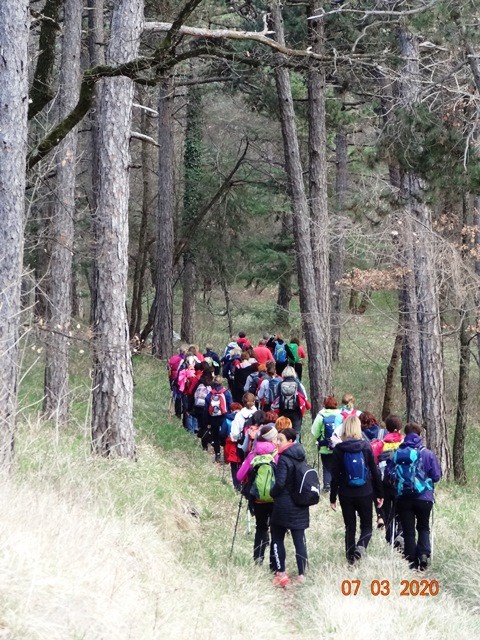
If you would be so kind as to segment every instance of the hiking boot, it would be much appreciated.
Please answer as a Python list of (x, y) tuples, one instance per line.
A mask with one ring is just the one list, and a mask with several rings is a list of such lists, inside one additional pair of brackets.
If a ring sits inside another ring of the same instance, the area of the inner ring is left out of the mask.
[(385, 525), (383, 518), (380, 516), (378, 516), (377, 519), (377, 529), (382, 529), (386, 526)]
[(404, 545), (404, 539), (402, 535), (400, 534), (398, 534), (394, 540), (393, 547), (399, 551), (403, 551)]
[(272, 582), (273, 586), (285, 588), (290, 582), (290, 578), (288, 576), (285, 572), (276, 572), (275, 577), (274, 577)]
[(214, 462), (217, 463), (221, 463), (221, 456), (220, 454), (216, 454), (215, 457)]
[(325, 485), (323, 488), (323, 492), (326, 493), (330, 492), (330, 485)]
[(295, 579), (295, 584), (303, 585), (304, 584), (306, 580), (305, 575), (298, 575)]
[(429, 558), (426, 554), (423, 554), (419, 557), (418, 562), (418, 568), (420, 571), (424, 571), (428, 568)]
[(356, 546), (355, 549), (354, 553), (354, 557), (355, 561), (358, 561), (362, 558), (366, 551), (365, 547), (361, 546)]

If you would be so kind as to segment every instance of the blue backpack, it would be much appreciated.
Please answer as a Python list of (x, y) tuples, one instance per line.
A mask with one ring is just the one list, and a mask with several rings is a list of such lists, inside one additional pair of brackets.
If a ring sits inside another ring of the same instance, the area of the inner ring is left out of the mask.
[(278, 386), (282, 380), (281, 378), (273, 378), (269, 379), (267, 392), (265, 393), (264, 398), (265, 404), (272, 404), (278, 395)]
[(334, 432), (336, 415), (322, 415), (323, 424), (324, 428), (324, 435), (323, 439), (318, 438), (317, 443), (317, 447), (328, 447), (329, 449), (333, 449), (332, 440), (331, 440)]
[(395, 453), (393, 457), (393, 462), (395, 465), (395, 488), (397, 496), (417, 497), (427, 490), (432, 490), (433, 486), (432, 480), (426, 477), (419, 449), (408, 447), (401, 447)]
[(368, 477), (368, 470), (363, 451), (353, 452), (346, 451), (343, 460), (347, 478), (347, 485), (357, 487), (365, 485)]
[(277, 363), (286, 363), (287, 361), (287, 353), (286, 348), (284, 343), (275, 342), (274, 357), (274, 358)]

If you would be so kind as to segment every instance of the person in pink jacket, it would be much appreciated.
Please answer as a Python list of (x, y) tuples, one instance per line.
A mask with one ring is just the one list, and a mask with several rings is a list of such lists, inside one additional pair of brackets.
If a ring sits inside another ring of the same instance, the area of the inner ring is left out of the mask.
[[(254, 473), (255, 459), (264, 458), (264, 463), (276, 462), (278, 457), (277, 452), (277, 438), (278, 432), (273, 424), (268, 424), (260, 428), (259, 434), (252, 449), (247, 456), (237, 473), (237, 479), (243, 483), (245, 488), (249, 485), (248, 480), (252, 473)], [(255, 518), (256, 525), (254, 543), (253, 557), (256, 564), (262, 564), (264, 559), (266, 548), (270, 542), (269, 535), (270, 518), (273, 510), (273, 499), (268, 496), (267, 500), (256, 499), (249, 494), (250, 507), (253, 511)], [(275, 567), (272, 548), (270, 548), (270, 569), (274, 571)]]

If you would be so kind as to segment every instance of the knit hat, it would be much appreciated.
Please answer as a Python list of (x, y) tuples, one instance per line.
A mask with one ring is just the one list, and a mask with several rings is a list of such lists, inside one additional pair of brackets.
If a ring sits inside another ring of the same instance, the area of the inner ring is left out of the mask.
[(259, 434), (259, 438), (264, 441), (268, 441), (271, 442), (276, 439), (278, 435), (278, 431), (276, 429), (274, 425), (264, 425), (261, 429)]

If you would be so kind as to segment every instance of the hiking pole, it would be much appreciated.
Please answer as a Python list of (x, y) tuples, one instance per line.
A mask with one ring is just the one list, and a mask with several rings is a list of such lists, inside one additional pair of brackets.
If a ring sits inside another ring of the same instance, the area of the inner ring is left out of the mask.
[(431, 537), (431, 545), (430, 560), (431, 564), (433, 561), (434, 541), (434, 503), (432, 506), (432, 518)]
[(168, 407), (168, 414), (169, 418), (172, 418), (173, 416), (173, 405), (174, 395), (174, 391), (172, 390)]
[(251, 515), (249, 507), (247, 510), (247, 533), (250, 534), (251, 534)]
[(233, 552), (237, 529), (241, 510), (243, 498), (243, 494), (241, 494), (240, 497), (237, 514), (233, 537), (232, 542), (229, 558), (229, 560), (231, 559)]

